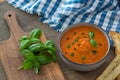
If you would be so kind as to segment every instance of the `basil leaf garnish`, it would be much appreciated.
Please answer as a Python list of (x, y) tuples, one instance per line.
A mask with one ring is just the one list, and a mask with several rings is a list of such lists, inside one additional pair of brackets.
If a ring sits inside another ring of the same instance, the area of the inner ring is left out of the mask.
[(92, 40), (91, 38), (90, 43), (93, 47), (97, 47), (97, 43), (93, 38)]
[(89, 35), (89, 36), (91, 40), (94, 36), (94, 32), (92, 31), (88, 33), (90, 34)]

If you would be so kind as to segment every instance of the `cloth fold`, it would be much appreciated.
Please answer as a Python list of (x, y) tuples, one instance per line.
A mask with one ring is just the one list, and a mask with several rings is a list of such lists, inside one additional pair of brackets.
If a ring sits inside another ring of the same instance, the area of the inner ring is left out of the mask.
[(116, 31), (120, 33), (120, 9), (119, 5), (120, 1), (118, 0), (7, 0), (9, 4), (13, 5), (13, 6), (22, 10), (28, 13), (33, 14), (38, 14), (40, 16), (39, 20), (44, 23), (48, 23), (51, 28), (57, 31), (61, 32), (70, 25), (77, 23), (83, 22), (95, 24), (104, 29), (107, 33), (111, 30)]

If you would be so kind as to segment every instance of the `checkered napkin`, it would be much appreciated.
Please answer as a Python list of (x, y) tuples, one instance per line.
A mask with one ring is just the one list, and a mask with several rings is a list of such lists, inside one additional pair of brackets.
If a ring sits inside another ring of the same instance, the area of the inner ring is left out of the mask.
[(27, 13), (34, 14), (38, 14), (40, 16), (39, 20), (44, 23), (48, 23), (50, 27), (57, 31), (61, 32), (62, 31), (67, 27), (70, 25), (77, 23), (84, 22), (95, 24), (103, 28), (108, 34), (109, 30), (111, 30), (116, 31), (120, 33), (120, 9), (119, 4), (120, 6), (119, 0), (7, 0), (9, 4), (13, 5), (15, 7), (27, 12)]

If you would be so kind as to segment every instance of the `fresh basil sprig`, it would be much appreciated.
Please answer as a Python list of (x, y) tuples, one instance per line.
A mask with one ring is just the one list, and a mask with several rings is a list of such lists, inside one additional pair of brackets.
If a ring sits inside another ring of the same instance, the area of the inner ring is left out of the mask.
[(97, 47), (97, 42), (93, 39), (95, 35), (93, 31), (90, 31), (89, 34), (90, 39), (90, 43), (93, 47)]
[(41, 29), (35, 29), (30, 32), (30, 36), (23, 36), (19, 39), (20, 47), (20, 51), (24, 58), (23, 64), (17, 69), (21, 70), (20, 69), (26, 70), (30, 70), (28, 69), (34, 68), (35, 73), (38, 74), (41, 66), (47, 64), (51, 62), (56, 62), (56, 53), (55, 55), (56, 49), (53, 42), (51, 40), (47, 40), (45, 43), (41, 43), (43, 42), (39, 39), (40, 37), (42, 32)]

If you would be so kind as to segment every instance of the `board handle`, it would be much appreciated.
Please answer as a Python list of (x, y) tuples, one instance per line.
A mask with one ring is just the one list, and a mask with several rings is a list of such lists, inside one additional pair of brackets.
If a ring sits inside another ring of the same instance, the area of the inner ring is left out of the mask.
[(20, 37), (20, 34), (24, 33), (24, 32), (19, 25), (16, 18), (16, 13), (13, 11), (9, 11), (4, 14), (4, 18), (7, 23), (10, 30), (11, 37), (15, 36), (17, 38), (19, 35)]

